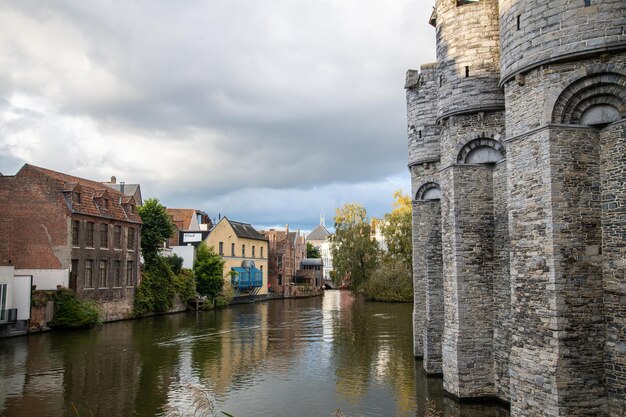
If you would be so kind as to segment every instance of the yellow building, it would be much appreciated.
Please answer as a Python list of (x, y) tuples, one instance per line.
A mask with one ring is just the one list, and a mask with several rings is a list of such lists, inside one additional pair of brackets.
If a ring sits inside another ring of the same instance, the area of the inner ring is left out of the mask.
[[(214, 227), (205, 240), (207, 247), (212, 247), (224, 260), (224, 277), (232, 286), (235, 297), (252, 296), (261, 296), (266, 297), (268, 292), (268, 259), (269, 241), (249, 224), (233, 221), (223, 217)], [(238, 272), (230, 278), (230, 271)]]

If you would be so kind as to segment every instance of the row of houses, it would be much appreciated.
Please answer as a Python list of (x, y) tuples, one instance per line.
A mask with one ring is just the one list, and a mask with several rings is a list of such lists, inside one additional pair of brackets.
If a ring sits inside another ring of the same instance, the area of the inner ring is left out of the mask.
[[(104, 321), (124, 319), (131, 315), (135, 291), (141, 280), (141, 219), (136, 209), (143, 203), (139, 184), (118, 183), (115, 177), (106, 182), (93, 181), (26, 164), (13, 176), (0, 176), (0, 336), (20, 334), (49, 320), (53, 312), (44, 308), (31, 309), (31, 295), (38, 291), (53, 291), (60, 288), (71, 288), (82, 300), (97, 301)], [(231, 286), (236, 300), (264, 299), (270, 296), (291, 296), (294, 285), (320, 289), (324, 284), (323, 260), (306, 258), (306, 239), (299, 229), (295, 232), (274, 230), (258, 231), (248, 223), (237, 222), (221, 216), (214, 224), (207, 213), (193, 209), (167, 209), (176, 228), (174, 235), (164, 243), (163, 254), (182, 256), (185, 268), (192, 268), (197, 246), (203, 241), (223, 258), (226, 284)]]

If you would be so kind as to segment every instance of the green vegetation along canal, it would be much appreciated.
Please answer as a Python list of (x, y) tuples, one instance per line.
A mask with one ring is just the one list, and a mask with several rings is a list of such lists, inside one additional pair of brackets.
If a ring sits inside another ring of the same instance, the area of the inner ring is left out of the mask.
[[(362, 302), (346, 291), (327, 291), (324, 297), (272, 301), (233, 306), (217, 311), (179, 314), (106, 324), (91, 330), (50, 333), (0, 340), (0, 416), (182, 416), (230, 413), (237, 417), (264, 416), (332, 416), (338, 408), (345, 416), (508, 416), (506, 410), (496, 406), (460, 404), (443, 395), (441, 378), (426, 377), (419, 362), (413, 358), (411, 328), (412, 305)], [(428, 406), (436, 412), (428, 415)]]

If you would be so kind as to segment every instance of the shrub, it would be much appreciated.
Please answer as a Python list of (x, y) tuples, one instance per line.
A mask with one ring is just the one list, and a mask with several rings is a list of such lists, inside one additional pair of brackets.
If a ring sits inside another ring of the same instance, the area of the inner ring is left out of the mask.
[(194, 263), (194, 271), (196, 279), (196, 285), (198, 293), (206, 296), (213, 300), (217, 295), (221, 293), (224, 284), (223, 271), (224, 262), (220, 256), (216, 254), (212, 248), (207, 248), (203, 241), (198, 247), (196, 254), (196, 260)]
[(385, 262), (375, 271), (367, 282), (362, 287), (362, 292), (366, 299), (372, 301), (407, 302), (413, 301), (413, 294), (412, 277), (410, 271), (399, 262)]
[(135, 293), (134, 306), (134, 314), (144, 314), (150, 312), (165, 312), (172, 308), (173, 304), (172, 301), (176, 294), (175, 276), (166, 260), (162, 257), (156, 257), (142, 273), (142, 280)]
[(175, 254), (171, 255), (173, 256), (164, 257), (164, 258), (170, 267), (173, 273), (177, 275), (181, 273), (182, 271), (183, 262), (184, 262), (183, 258)]
[(100, 323), (99, 316), (99, 310), (95, 302), (79, 300), (71, 289), (62, 288), (56, 291), (53, 296), (55, 304), (55, 311), (53, 320), (49, 324), (50, 327), (60, 329), (68, 329), (75, 328), (92, 327)]
[(175, 290), (181, 300), (187, 300), (194, 297), (196, 294), (196, 284), (194, 276), (193, 271), (189, 269), (181, 269), (181, 271), (174, 276)]
[(142, 281), (136, 290), (133, 308), (134, 315), (139, 315), (154, 312), (165, 312), (173, 308), (173, 299), (177, 296), (182, 300), (187, 300), (195, 296), (196, 290), (196, 284), (192, 270), (182, 268), (179, 274), (174, 274), (170, 265), (169, 258), (161, 257), (156, 257), (150, 264), (146, 266), (146, 270), (142, 272)]

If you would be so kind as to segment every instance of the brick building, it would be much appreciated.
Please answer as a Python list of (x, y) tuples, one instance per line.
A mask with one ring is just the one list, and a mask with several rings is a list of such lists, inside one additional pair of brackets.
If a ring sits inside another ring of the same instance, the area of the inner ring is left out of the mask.
[(269, 266), (268, 280), (273, 293), (284, 294), (286, 285), (293, 283), (297, 272), (300, 268), (302, 260), (306, 258), (306, 243), (304, 238), (299, 229), (295, 232), (290, 232), (287, 224), (284, 231), (272, 229), (260, 232), (268, 239), (269, 244), (268, 268)]
[(18, 271), (26, 271), (33, 276), (33, 283), (39, 289), (52, 289), (58, 285), (72, 288), (81, 299), (98, 301), (104, 320), (112, 320), (127, 317), (131, 310), (135, 288), (139, 280), (141, 220), (137, 213), (135, 199), (100, 183), (25, 164), (15, 176), (0, 176), (0, 265), (12, 266)]
[(414, 313), (415, 356), (423, 357), (427, 373), (443, 374), (445, 391), (459, 398), (497, 398), (511, 403), (511, 416), (626, 416), (626, 262), (626, 37), (624, 0), (499, 0), (438, 0), (430, 22), (436, 28), (437, 62), (421, 66), (421, 71), (408, 70), (405, 87), (407, 92), (409, 169), (412, 176), (415, 308)]

